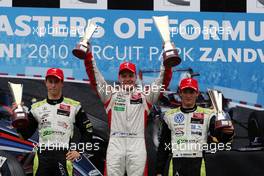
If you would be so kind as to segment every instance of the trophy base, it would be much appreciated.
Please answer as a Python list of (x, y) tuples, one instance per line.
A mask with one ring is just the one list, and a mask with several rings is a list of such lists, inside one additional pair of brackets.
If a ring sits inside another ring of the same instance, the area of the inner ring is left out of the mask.
[(232, 126), (232, 122), (229, 120), (218, 120), (216, 121), (215, 122), (215, 129), (220, 129), (225, 127), (229, 127)]
[(27, 113), (25, 112), (18, 112), (12, 117), (11, 118), (12, 122), (12, 126), (16, 128), (26, 128), (28, 126), (29, 122), (27, 117)]
[(21, 129), (22, 127), (22, 129), (27, 128), (29, 121), (28, 123), (28, 119), (24, 118), (20, 118), (22, 119), (17, 119), (13, 121), (12, 122), (12, 126), (15, 128)]
[(73, 55), (78, 58), (82, 60), (84, 60), (86, 56), (86, 54), (89, 49), (85, 46), (81, 44), (78, 44), (75, 49), (72, 50)]
[(173, 67), (179, 65), (181, 62), (181, 58), (180, 58), (176, 49), (172, 49), (170, 50), (164, 51), (163, 54), (164, 62), (163, 60), (163, 65), (166, 67)]

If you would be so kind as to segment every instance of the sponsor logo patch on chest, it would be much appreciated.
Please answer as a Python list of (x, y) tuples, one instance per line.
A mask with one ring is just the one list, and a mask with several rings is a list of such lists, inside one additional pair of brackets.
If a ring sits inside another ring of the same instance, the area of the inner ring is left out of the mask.
[(204, 119), (204, 113), (193, 113), (193, 118), (200, 119)]
[(142, 97), (140, 93), (135, 93), (137, 94), (133, 94), (130, 99), (130, 104), (142, 104), (143, 100), (142, 102)]
[(59, 115), (68, 116), (69, 118), (70, 114), (70, 111), (71, 107), (69, 105), (61, 104), (60, 105), (58, 110), (57, 108), (57, 114)]
[(196, 124), (203, 124), (204, 122), (204, 113), (193, 113), (193, 115), (191, 119), (191, 123)]
[(175, 115), (174, 118), (174, 122), (177, 123), (182, 123), (184, 120), (185, 119), (183, 114), (181, 113), (179, 113)]
[(70, 111), (71, 107), (69, 105), (61, 104), (60, 103), (59, 109), (66, 111)]

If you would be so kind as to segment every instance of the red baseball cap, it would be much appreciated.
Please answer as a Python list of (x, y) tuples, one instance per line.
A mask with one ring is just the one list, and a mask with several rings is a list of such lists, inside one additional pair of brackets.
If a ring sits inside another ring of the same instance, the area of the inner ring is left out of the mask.
[(62, 81), (64, 81), (64, 77), (63, 70), (62, 70), (58, 68), (51, 68), (47, 70), (46, 77), (47, 79), (48, 76), (52, 76), (56, 77)]
[(119, 75), (121, 71), (128, 70), (134, 73), (136, 73), (136, 68), (135, 64), (134, 64), (130, 62), (122, 62), (124, 63), (120, 64), (119, 71)]
[(180, 83), (179, 89), (182, 90), (186, 88), (191, 88), (195, 90), (197, 93), (199, 89), (198, 87), (198, 83), (197, 80), (190, 78), (184, 78), (186, 79), (182, 79)]

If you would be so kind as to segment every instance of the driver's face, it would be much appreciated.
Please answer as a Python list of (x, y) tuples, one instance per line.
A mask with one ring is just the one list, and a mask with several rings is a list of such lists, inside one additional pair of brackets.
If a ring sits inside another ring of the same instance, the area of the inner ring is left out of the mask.
[(63, 83), (62, 81), (57, 78), (53, 76), (48, 76), (50, 77), (47, 77), (45, 82), (47, 89), (48, 93), (53, 96), (58, 96), (62, 93)]
[(119, 80), (120, 84), (125, 86), (126, 85), (131, 86), (135, 86), (136, 82), (136, 77), (135, 73), (131, 72), (132, 71), (124, 70), (126, 71), (122, 71), (119, 76)]
[(180, 95), (182, 102), (182, 106), (185, 108), (191, 108), (195, 106), (197, 97), (198, 97), (199, 93), (200, 92), (196, 92), (194, 89), (190, 88), (186, 88), (180, 91)]

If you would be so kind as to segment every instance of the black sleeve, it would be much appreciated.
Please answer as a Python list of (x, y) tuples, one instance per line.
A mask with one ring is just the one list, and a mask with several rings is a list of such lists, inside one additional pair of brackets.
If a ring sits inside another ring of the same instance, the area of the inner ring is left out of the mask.
[(82, 108), (81, 107), (75, 118), (76, 120), (75, 124), (74, 124), (77, 129), (78, 129), (80, 136), (77, 140), (77, 138), (71, 140), (71, 142), (75, 143), (77, 144), (81, 142), (84, 143), (91, 142), (92, 140), (93, 127), (92, 124), (88, 118), (86, 114)]
[(215, 129), (215, 122), (216, 116), (213, 116), (210, 121), (209, 129), (210, 135), (211, 136), (215, 137), (216, 139), (217, 137), (217, 141), (213, 141), (215, 142), (219, 142), (226, 143), (231, 141), (233, 137), (234, 133), (234, 132), (231, 134), (227, 134), (222, 132), (221, 129)]
[(38, 127), (38, 123), (31, 112), (28, 115), (29, 124), (28, 124), (27, 128), (21, 128), (17, 129), (17, 131), (21, 136), (22, 138), (26, 140), (32, 136), (35, 132)]
[(156, 174), (163, 174), (164, 172), (165, 167), (168, 159), (171, 152), (171, 133), (170, 129), (169, 129), (167, 124), (163, 121), (162, 122), (162, 129), (160, 138), (160, 142), (158, 147), (157, 156), (157, 165)]

